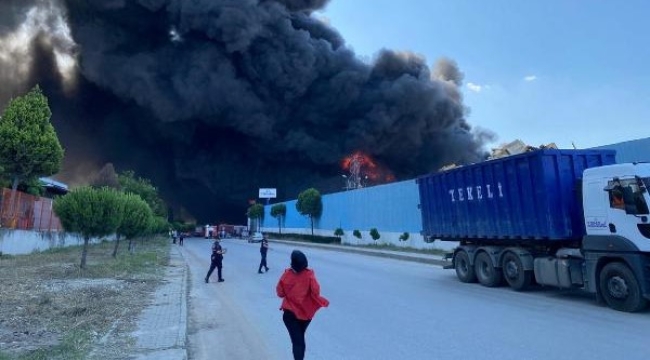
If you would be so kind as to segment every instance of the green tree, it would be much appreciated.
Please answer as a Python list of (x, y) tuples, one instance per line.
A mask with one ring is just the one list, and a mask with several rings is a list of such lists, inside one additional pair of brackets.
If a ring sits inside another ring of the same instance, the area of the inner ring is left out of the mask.
[(321, 216), (323, 208), (322, 199), (321, 195), (318, 190), (313, 188), (309, 188), (299, 194), (296, 204), (296, 208), (299, 213), (310, 218), (311, 226), (311, 234), (314, 235), (314, 218), (317, 218)]
[(409, 238), (409, 234), (408, 232), (404, 232), (403, 234), (399, 236), (399, 240), (402, 241), (407, 241)]
[(254, 204), (248, 208), (247, 212), (247, 216), (248, 218), (256, 221), (257, 227), (257, 231), (259, 231), (259, 227), (261, 223), (261, 221), (264, 215), (264, 206), (261, 204)]
[(159, 195), (157, 188), (151, 184), (150, 180), (141, 177), (137, 177), (133, 171), (124, 171), (117, 177), (122, 191), (139, 195), (150, 207), (155, 216), (163, 217), (167, 218), (167, 209), (166, 205)]
[(377, 241), (380, 237), (380, 235), (377, 229), (375, 228), (371, 228), (373, 229), (370, 229), (369, 233), (373, 240)]
[(275, 204), (271, 207), (270, 212), (271, 216), (277, 219), (278, 221), (279, 232), (281, 235), (281, 227), (282, 221), (286, 215), (286, 204), (282, 203), (278, 204)]
[(56, 133), (50, 121), (51, 113), (47, 99), (38, 85), (25, 95), (12, 100), (8, 105), (0, 118), (0, 166), (3, 170), (5, 175), (10, 178), (12, 191), (10, 201), (10, 210), (13, 215), (16, 190), (21, 181), (27, 180), (44, 176), (49, 176), (58, 172), (60, 168), (64, 152), (60, 144)]
[[(17, 190), (25, 193), (37, 196), (42, 196), (45, 191), (43, 184), (38, 177), (29, 177), (18, 184)], [(5, 188), (12, 188), (12, 181), (8, 179), (0, 179), (0, 187)]]
[(354, 231), (353, 229), (353, 236), (360, 240), (362, 237), (362, 236), (360, 231), (355, 229)]
[(63, 227), (66, 231), (79, 234), (83, 237), (84, 243), (83, 247), (80, 267), (85, 269), (88, 245), (91, 238), (105, 236), (115, 233), (116, 229), (121, 225), (124, 212), (124, 204), (123, 195), (115, 190), (107, 188), (95, 189), (88, 187), (80, 187), (73, 190), (67, 194), (56, 199), (54, 203), (54, 212), (59, 218)]
[(153, 214), (148, 204), (137, 195), (135, 194), (127, 193), (122, 195), (122, 199), (124, 202), (124, 216), (122, 221), (116, 232), (116, 240), (112, 256), (116, 257), (118, 249), (120, 237), (125, 237), (129, 242), (129, 250), (132, 250), (132, 242), (135, 237), (145, 234), (149, 229), (153, 218)]
[(32, 195), (38, 196), (42, 196), (45, 192), (45, 188), (43, 184), (39, 178), (35, 177), (30, 177), (21, 183), (18, 188), (19, 190)]
[(167, 233), (169, 231), (170, 225), (168, 221), (167, 221), (165, 217), (155, 216), (153, 216), (150, 222), (147, 234), (151, 235)]
[(337, 228), (336, 230), (335, 228), (334, 235), (337, 236), (339, 239), (340, 242), (340, 238), (344, 235), (344, 232), (342, 228)]

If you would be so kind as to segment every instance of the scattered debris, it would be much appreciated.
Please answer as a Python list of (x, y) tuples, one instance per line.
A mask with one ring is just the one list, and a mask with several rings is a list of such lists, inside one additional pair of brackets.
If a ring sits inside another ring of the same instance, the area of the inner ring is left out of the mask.
[(488, 158), (488, 160), (501, 158), (537, 150), (544, 149), (557, 149), (556, 143), (543, 144), (537, 147), (532, 146), (525, 144), (522, 140), (517, 139), (509, 143), (503, 144), (497, 148), (492, 149), (491, 155)]
[[(522, 141), (518, 139), (511, 142), (503, 144), (496, 148), (493, 148), (490, 155), (487, 160), (497, 159), (519, 154), (542, 149), (557, 149), (558, 147), (555, 143), (543, 144), (537, 147), (531, 146), (526, 144)], [(445, 171), (459, 167), (463, 165), (452, 164), (448, 164), (440, 168), (439, 171)]]

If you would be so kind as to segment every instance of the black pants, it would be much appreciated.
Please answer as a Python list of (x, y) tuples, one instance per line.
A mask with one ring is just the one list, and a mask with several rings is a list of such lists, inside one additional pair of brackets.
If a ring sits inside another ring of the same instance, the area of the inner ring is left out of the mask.
[(184, 241), (184, 237), (180, 237), (179, 239), (179, 243), (181, 247), (182, 246)]
[(268, 271), (267, 260), (267, 254), (265, 253), (261, 253), (261, 261), (259, 267), (258, 272), (261, 272), (262, 268), (265, 268), (266, 271)]
[(304, 358), (306, 348), (305, 339), (305, 333), (307, 328), (311, 321), (312, 320), (301, 320), (297, 318), (293, 312), (284, 309), (283, 321), (289, 333), (291, 339), (293, 352), (294, 360), (303, 360)]
[(208, 272), (206, 276), (206, 279), (210, 279), (209, 278), (216, 267), (218, 270), (218, 278), (219, 280), (223, 279), (222, 276), (222, 260), (220, 259), (216, 260), (211, 261), (211, 265)]

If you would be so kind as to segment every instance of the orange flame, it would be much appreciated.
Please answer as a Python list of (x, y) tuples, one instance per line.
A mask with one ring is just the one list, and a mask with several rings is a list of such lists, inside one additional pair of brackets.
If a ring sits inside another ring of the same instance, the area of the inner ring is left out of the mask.
[(391, 182), (395, 181), (395, 177), (389, 169), (380, 164), (367, 154), (359, 150), (342, 159), (341, 164), (342, 169), (349, 172), (355, 160), (360, 167), (359, 174), (361, 178), (367, 177), (373, 184), (378, 184)]

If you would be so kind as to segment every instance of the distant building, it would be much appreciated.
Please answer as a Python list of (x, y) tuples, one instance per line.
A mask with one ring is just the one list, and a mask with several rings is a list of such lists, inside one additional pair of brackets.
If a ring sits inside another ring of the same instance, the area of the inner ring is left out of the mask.
[(38, 178), (45, 190), (44, 197), (52, 197), (56, 195), (63, 195), (67, 194), (69, 190), (68, 185), (58, 181), (52, 179), (47, 177)]
[(641, 162), (650, 162), (650, 138), (645, 138), (641, 139), (633, 140), (619, 143), (595, 147), (593, 149), (605, 149), (616, 150), (616, 160), (618, 163)]

